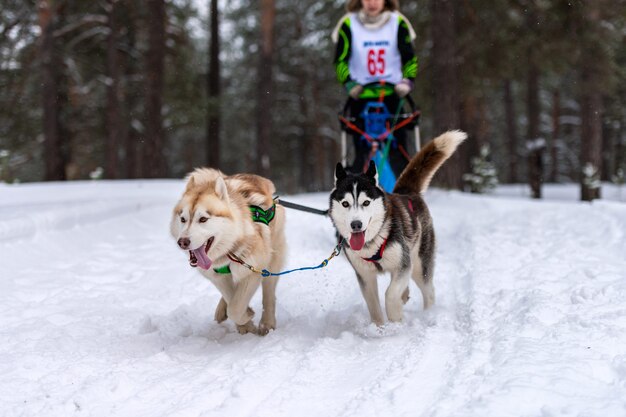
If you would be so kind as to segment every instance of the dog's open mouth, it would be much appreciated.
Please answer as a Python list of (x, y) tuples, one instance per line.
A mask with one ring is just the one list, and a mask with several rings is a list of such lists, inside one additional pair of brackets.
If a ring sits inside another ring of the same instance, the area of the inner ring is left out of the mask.
[(212, 260), (208, 258), (207, 254), (215, 238), (211, 236), (205, 244), (196, 249), (189, 251), (190, 257), (189, 263), (193, 267), (200, 267), (201, 269), (208, 270), (212, 264)]
[(351, 233), (350, 240), (349, 239), (350, 248), (353, 250), (357, 251), (362, 249), (365, 243), (365, 233), (366, 232), (363, 231), (359, 232), (355, 232)]

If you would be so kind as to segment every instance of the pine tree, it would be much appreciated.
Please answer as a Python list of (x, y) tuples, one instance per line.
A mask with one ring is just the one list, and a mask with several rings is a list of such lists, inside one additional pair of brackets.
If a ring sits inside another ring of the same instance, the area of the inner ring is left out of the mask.
[(0, 149), (0, 182), (10, 182), (9, 161), (10, 157), (10, 153), (8, 150)]
[(498, 184), (497, 173), (494, 164), (490, 160), (490, 149), (488, 145), (483, 145), (480, 150), (479, 156), (472, 158), (471, 164), (472, 168), (472, 172), (463, 175), (463, 179), (470, 191), (470, 192), (480, 194), (487, 193), (495, 189)]
[[(589, 192), (596, 196), (595, 198), (600, 198), (601, 181), (600, 180), (600, 171), (598, 167), (589, 162), (585, 164), (582, 170), (582, 182), (583, 190), (588, 190), (585, 192)], [(587, 200), (583, 196), (583, 200)]]
[(615, 173), (612, 177), (612, 182), (617, 185), (619, 186), (623, 186), (626, 182), (626, 174), (623, 168), (618, 168)]

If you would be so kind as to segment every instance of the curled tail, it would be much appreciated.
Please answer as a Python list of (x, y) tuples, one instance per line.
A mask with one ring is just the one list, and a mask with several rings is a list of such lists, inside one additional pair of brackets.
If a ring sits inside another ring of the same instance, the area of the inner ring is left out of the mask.
[(459, 130), (445, 132), (430, 142), (417, 154), (413, 157), (398, 179), (394, 188), (393, 193), (403, 194), (420, 193), (424, 192), (427, 188), (433, 176), (439, 168), (454, 152), (460, 143), (464, 141), (467, 137), (466, 133)]

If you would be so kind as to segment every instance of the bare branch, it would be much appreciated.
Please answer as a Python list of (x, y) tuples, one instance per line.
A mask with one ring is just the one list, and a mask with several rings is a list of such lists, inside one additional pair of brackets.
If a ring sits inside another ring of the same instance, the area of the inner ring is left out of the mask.
[(98, 15), (90, 14), (84, 16), (76, 22), (71, 23), (56, 31), (52, 34), (56, 37), (61, 37), (75, 30), (79, 29), (84, 26), (95, 25), (107, 25), (109, 19), (104, 15)]
[(81, 42), (95, 36), (101, 35), (104, 37), (108, 35), (111, 30), (107, 27), (94, 27), (82, 33), (67, 44), (67, 47), (71, 49)]

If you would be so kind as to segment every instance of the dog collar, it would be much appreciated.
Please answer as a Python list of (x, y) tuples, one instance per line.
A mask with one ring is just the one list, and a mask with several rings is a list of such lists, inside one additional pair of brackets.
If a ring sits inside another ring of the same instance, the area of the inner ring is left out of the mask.
[(260, 207), (252, 205), (249, 208), (251, 212), (253, 221), (263, 223), (267, 225), (274, 219), (275, 213), (276, 204), (274, 204), (267, 210), (265, 210)]
[(372, 257), (368, 258), (361, 258), (365, 260), (365, 261), (377, 263), (381, 260), (387, 243), (388, 238), (386, 238), (383, 243), (380, 247), (379, 249)]
[(218, 274), (231, 274), (231, 270), (230, 269), (229, 264), (227, 264), (223, 266), (218, 268), (214, 268), (213, 270)]

